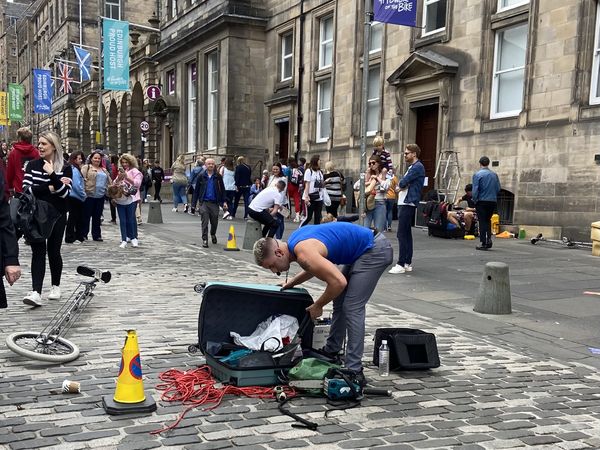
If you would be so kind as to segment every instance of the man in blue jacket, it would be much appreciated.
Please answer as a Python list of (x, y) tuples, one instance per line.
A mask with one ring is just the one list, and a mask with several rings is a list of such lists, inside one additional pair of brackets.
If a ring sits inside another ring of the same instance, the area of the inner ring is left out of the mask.
[(217, 240), (216, 233), (218, 224), (219, 212), (219, 206), (222, 206), (224, 211), (229, 207), (225, 201), (225, 190), (222, 176), (216, 171), (214, 159), (208, 157), (205, 161), (206, 170), (199, 175), (196, 184), (196, 188), (198, 191), (198, 198), (200, 202), (200, 211), (202, 231), (202, 248), (208, 248), (208, 227), (210, 222), (210, 232), (212, 243), (217, 245)]
[(407, 168), (405, 175), (400, 180), (396, 189), (398, 193), (398, 227), (397, 236), (399, 243), (399, 255), (397, 264), (388, 272), (392, 274), (398, 274), (412, 271), (413, 242), (412, 239), (412, 225), (415, 215), (416, 208), (421, 198), (421, 192), (424, 185), (425, 173), (424, 167), (419, 158), (421, 150), (417, 144), (408, 144), (405, 149), (404, 154), (405, 161)]
[(473, 187), (472, 196), (475, 206), (479, 223), (479, 231), (480, 245), (475, 248), (478, 250), (488, 250), (492, 247), (491, 234), (491, 218), (497, 208), (497, 197), (501, 188), (497, 174), (489, 169), (490, 159), (486, 156), (482, 156), (479, 161), (480, 166), (480, 170), (473, 175), (472, 182)]

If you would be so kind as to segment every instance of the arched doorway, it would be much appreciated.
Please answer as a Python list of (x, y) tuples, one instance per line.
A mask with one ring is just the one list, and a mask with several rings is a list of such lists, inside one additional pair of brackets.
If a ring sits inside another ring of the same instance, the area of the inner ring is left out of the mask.
[(90, 114), (89, 110), (85, 107), (83, 114), (81, 122), (81, 128), (82, 138), (81, 147), (86, 153), (92, 149), (92, 144), (91, 135), (92, 131)]
[(118, 152), (120, 154), (128, 151), (128, 143), (129, 129), (127, 121), (128, 115), (128, 94), (124, 93), (122, 98), (121, 103), (119, 114), (119, 141), (117, 154)]
[(131, 121), (130, 125), (131, 131), (131, 154), (140, 155), (141, 149), (141, 135), (140, 124), (145, 118), (143, 109), (144, 103), (144, 97), (142, 88), (140, 83), (138, 81), (134, 86), (132, 93), (131, 104)]
[(118, 137), (117, 120), (118, 110), (117, 105), (115, 100), (113, 99), (110, 104), (109, 109), (107, 125), (107, 131), (108, 137), (105, 148), (108, 148), (109, 153), (115, 153), (118, 148)]

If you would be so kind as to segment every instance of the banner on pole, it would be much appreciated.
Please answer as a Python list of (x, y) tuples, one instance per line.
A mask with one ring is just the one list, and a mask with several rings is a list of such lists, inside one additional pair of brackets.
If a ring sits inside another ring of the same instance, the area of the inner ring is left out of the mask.
[(0, 125), (8, 125), (8, 99), (7, 92), (3, 91), (0, 91)]
[(104, 89), (111, 90), (129, 90), (129, 26), (128, 22), (109, 19), (103, 19), (103, 59), (104, 81)]
[(8, 115), (11, 121), (22, 121), (24, 118), (24, 87), (18, 84), (10, 83), (8, 86), (8, 94), (9, 100)]
[(77, 46), (74, 46), (75, 53), (80, 72), (80, 81), (86, 81), (90, 80), (91, 62), (91, 53), (82, 48)]
[(34, 113), (45, 114), (50, 114), (52, 110), (52, 75), (50, 70), (40, 69), (33, 69), (33, 89)]
[(415, 27), (417, 26), (417, 20), (416, 16), (417, 12), (417, 0), (374, 0), (374, 20), (382, 22)]

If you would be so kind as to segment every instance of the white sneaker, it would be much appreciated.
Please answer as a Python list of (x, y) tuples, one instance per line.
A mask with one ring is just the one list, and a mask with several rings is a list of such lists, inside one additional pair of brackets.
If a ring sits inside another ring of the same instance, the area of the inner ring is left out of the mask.
[(293, 220), (294, 224), (295, 223), (299, 222), (300, 219), (298, 215), (296, 215)]
[(23, 301), (24, 304), (35, 307), (39, 307), (42, 306), (42, 300), (40, 294), (36, 291), (30, 291), (24, 296)]
[(60, 300), (61, 298), (61, 291), (59, 286), (56, 286), (52, 285), (48, 297), (49, 300)]
[(127, 243), (126, 241), (122, 241), (120, 245), (118, 246), (123, 249), (127, 247)]
[(128, 243), (132, 240), (130, 238), (126, 238), (126, 242)]
[(178, 209), (177, 208), (173, 208), (172, 211), (173, 212), (178, 212)]
[(398, 264), (396, 264), (392, 269), (388, 271), (388, 273), (393, 274), (398, 274), (405, 273), (406, 271), (405, 267)]
[(131, 240), (131, 243), (133, 247), (138, 247), (139, 245), (138, 240), (135, 238)]
[(413, 270), (413, 269), (412, 265), (407, 264), (405, 264), (404, 268), (406, 273), (407, 272), (412, 272)]

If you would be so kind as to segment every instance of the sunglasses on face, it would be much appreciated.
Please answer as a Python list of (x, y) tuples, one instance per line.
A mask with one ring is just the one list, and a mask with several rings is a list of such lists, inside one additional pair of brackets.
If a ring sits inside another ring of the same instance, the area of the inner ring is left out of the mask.
[(372, 165), (378, 163), (375, 161), (369, 161), (369, 163), (367, 164)]

